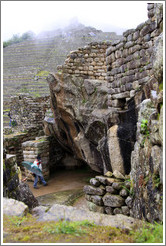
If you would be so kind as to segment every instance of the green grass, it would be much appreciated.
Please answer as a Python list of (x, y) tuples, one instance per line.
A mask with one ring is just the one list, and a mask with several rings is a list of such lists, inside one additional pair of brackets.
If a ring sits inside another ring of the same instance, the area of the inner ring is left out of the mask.
[(62, 220), (57, 222), (53, 221), (47, 221), (43, 222), (39, 221), (30, 214), (23, 217), (11, 216), (3, 215), (3, 230), (7, 235), (4, 239), (3, 243), (19, 243), (23, 242), (30, 243), (87, 243), (149, 243), (162, 243), (163, 237), (163, 226), (157, 223), (153, 224), (146, 223), (142, 228), (135, 228), (131, 231), (125, 229), (121, 229), (108, 226), (99, 226), (92, 223), (87, 220), (81, 221), (74, 221), (76, 222)]
[(46, 77), (50, 74), (49, 73), (48, 71), (39, 71), (36, 75), (37, 76), (42, 77)]
[(135, 242), (138, 243), (162, 243), (163, 241), (163, 225), (156, 223), (154, 224), (150, 224), (147, 226), (145, 226), (141, 229), (139, 231), (133, 232), (130, 234), (134, 234)]
[(86, 228), (90, 227), (94, 227), (95, 225), (86, 220), (87, 221), (78, 222), (80, 221), (73, 222), (65, 221), (61, 221), (55, 224), (50, 224), (52, 225), (46, 226), (43, 229), (43, 230), (51, 234), (71, 234), (76, 236), (80, 236), (81, 234), (85, 234), (87, 232)]

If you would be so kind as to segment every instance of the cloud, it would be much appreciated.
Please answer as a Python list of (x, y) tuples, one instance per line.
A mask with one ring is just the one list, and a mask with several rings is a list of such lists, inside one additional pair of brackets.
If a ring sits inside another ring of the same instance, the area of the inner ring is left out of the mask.
[(19, 33), (23, 33), (27, 31), (31, 30), (36, 33), (38, 33), (44, 30), (50, 30), (56, 27), (63, 27), (69, 24), (71, 18), (76, 16), (80, 23), (90, 26), (93, 26), (104, 31), (109, 31), (122, 30), (126, 29), (135, 28), (139, 24), (143, 22), (147, 19), (147, 1), (1, 1), (1, 21), (2, 33), (3, 39), (9, 38), (14, 34)]

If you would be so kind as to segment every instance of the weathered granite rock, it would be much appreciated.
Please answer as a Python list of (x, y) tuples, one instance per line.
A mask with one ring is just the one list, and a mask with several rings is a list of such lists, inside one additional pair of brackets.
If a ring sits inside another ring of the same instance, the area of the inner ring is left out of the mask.
[(122, 207), (120, 206), (124, 205), (124, 199), (118, 195), (115, 195), (109, 194), (108, 193), (104, 195), (103, 200), (105, 206), (116, 207)]
[(37, 217), (40, 216), (44, 215), (44, 214), (48, 209), (48, 207), (44, 206), (38, 206), (34, 208), (33, 208), (31, 212), (33, 216)]
[(86, 194), (95, 195), (101, 195), (105, 194), (105, 190), (101, 188), (97, 187), (89, 186), (91, 185), (87, 185), (83, 187), (85, 188), (83, 189)]
[(163, 34), (162, 32), (156, 40), (154, 45), (153, 62), (153, 66), (154, 76), (159, 80), (159, 84), (163, 79)]
[(123, 188), (120, 192), (120, 194), (119, 192), (120, 196), (125, 197), (127, 197), (128, 193), (128, 191), (127, 190)]
[(111, 207), (105, 207), (105, 210), (106, 214), (113, 215), (113, 208)]
[(106, 192), (113, 194), (117, 194), (117, 190), (115, 189), (111, 186), (106, 186)]
[(112, 185), (113, 188), (117, 190), (123, 189), (122, 188), (124, 184), (123, 182), (114, 182)]
[[(118, 126), (116, 125), (114, 126), (112, 126), (108, 131), (108, 139), (109, 153), (112, 167), (113, 171), (116, 170), (118, 170), (120, 173), (125, 174), (124, 168), (123, 161), (119, 144), (118, 135), (117, 137)], [(115, 152), (115, 148), (116, 150), (116, 155)]]
[(87, 219), (87, 217), (89, 221), (94, 223), (98, 225), (117, 227), (124, 229), (128, 229), (130, 230), (136, 226), (140, 225), (141, 226), (142, 225), (142, 221), (120, 214), (121, 215), (113, 215), (115, 216), (101, 214), (87, 211), (79, 209), (73, 208), (75, 207), (60, 205), (56, 204), (51, 207), (48, 211), (48, 212), (38, 218), (38, 221), (58, 221), (64, 219), (70, 221), (82, 221)]
[(130, 211), (128, 207), (129, 206), (123, 206), (121, 207), (122, 211), (122, 214), (126, 215), (130, 215)]
[(28, 185), (28, 184), (21, 182), (18, 187), (19, 189), (17, 197), (17, 200), (21, 201), (29, 207), (29, 209), (31, 209), (39, 205), (38, 201), (34, 196)]
[(21, 217), (26, 215), (28, 211), (28, 206), (23, 203), (23, 202), (15, 200), (16, 199), (8, 198), (3, 198), (3, 213), (9, 216), (19, 216)]
[(113, 173), (113, 174), (115, 178), (124, 180), (126, 178), (117, 170), (116, 169)]
[(92, 202), (88, 202), (87, 200), (87, 205), (90, 211), (101, 213), (104, 213), (105, 210), (103, 206), (99, 206)]
[(113, 214), (116, 214), (114, 215), (118, 214), (122, 214), (122, 209), (120, 208), (116, 208), (113, 210)]
[(97, 187), (101, 185), (100, 184), (99, 180), (98, 180), (94, 178), (93, 178), (91, 179), (90, 180), (90, 184)]
[(129, 208), (132, 208), (133, 199), (129, 196), (125, 199), (125, 202)]

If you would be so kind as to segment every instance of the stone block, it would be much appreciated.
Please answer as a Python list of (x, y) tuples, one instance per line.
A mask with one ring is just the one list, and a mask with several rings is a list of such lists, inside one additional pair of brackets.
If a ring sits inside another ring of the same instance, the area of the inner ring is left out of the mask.
[(127, 91), (125, 92), (124, 92), (117, 94), (112, 95), (112, 98), (115, 99), (120, 99), (128, 97), (130, 97), (130, 93), (131, 92)]
[(122, 209), (120, 208), (115, 208), (113, 211), (114, 216), (115, 215), (118, 214), (122, 214)]
[(113, 188), (117, 190), (123, 189), (122, 188), (124, 184), (124, 182), (114, 182), (112, 185)]
[(116, 207), (114, 208), (119, 207), (120, 207), (124, 205), (125, 204), (125, 200), (120, 196), (118, 195), (114, 195), (106, 193), (103, 197), (103, 201), (105, 206)]
[(113, 215), (113, 208), (109, 207), (105, 207), (105, 210), (106, 214)]
[(139, 31), (137, 31), (133, 33), (133, 41), (137, 40), (139, 37)]
[(132, 208), (133, 199), (129, 196), (125, 199), (125, 204), (130, 208)]
[(101, 183), (99, 182), (100, 181), (94, 178), (93, 178), (91, 179), (90, 180), (90, 184), (96, 187), (100, 186)]
[(127, 197), (128, 196), (128, 192), (124, 187), (121, 191), (120, 189), (119, 195), (123, 197)]
[(104, 204), (102, 198), (102, 196), (96, 195), (92, 195), (90, 199), (90, 201), (99, 206), (103, 206)]
[(87, 204), (88, 207), (90, 211), (101, 213), (104, 213), (105, 211), (104, 207), (100, 206), (97, 205), (93, 203), (88, 201)]
[(107, 184), (107, 178), (102, 176), (96, 176), (95, 178), (101, 183), (105, 185)]
[(113, 178), (107, 178), (107, 185), (112, 185), (113, 183), (117, 181), (117, 179)]
[(111, 194), (117, 194), (117, 190), (115, 189), (111, 186), (106, 186), (106, 192), (110, 193)]
[(121, 207), (122, 213), (123, 214), (129, 216), (130, 215), (130, 211), (128, 207), (127, 206), (123, 206)]
[(128, 49), (129, 48), (133, 46), (134, 46), (134, 42), (132, 41), (127, 42), (124, 46), (124, 48)]
[(105, 190), (102, 189), (98, 187), (94, 187), (89, 185), (86, 185), (86, 187), (85, 185), (83, 189), (86, 194), (95, 195), (104, 195), (105, 194)]

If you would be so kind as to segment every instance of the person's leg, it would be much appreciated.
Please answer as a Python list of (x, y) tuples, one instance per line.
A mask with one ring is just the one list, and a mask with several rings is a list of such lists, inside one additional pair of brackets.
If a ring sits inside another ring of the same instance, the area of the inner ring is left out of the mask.
[(47, 185), (46, 181), (45, 181), (43, 176), (40, 176), (39, 175), (40, 179), (44, 185)]
[(35, 189), (37, 187), (38, 177), (39, 176), (35, 175), (34, 186)]

